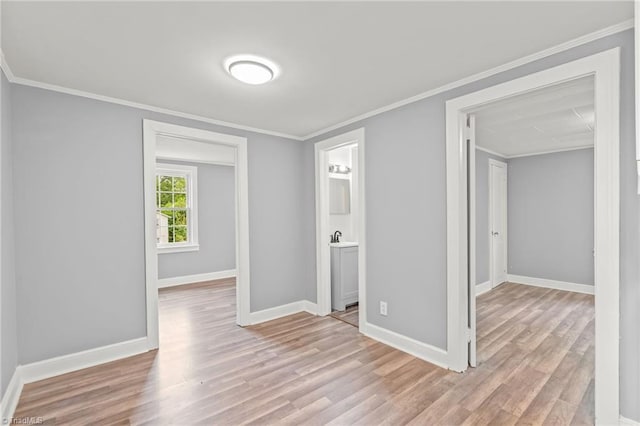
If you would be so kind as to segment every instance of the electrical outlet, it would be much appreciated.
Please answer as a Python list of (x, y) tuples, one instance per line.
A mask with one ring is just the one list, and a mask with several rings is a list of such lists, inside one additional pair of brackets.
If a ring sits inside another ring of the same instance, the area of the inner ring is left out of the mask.
[(387, 316), (387, 302), (381, 301), (380, 302), (380, 314), (384, 316)]

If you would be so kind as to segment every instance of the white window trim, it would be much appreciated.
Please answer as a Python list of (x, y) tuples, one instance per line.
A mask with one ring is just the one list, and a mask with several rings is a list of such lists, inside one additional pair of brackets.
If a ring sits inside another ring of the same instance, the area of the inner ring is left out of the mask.
[(163, 254), (198, 251), (199, 250), (198, 233), (197, 182), (197, 167), (184, 165), (163, 163), (157, 163), (156, 168), (156, 175), (177, 176), (187, 176), (187, 223), (188, 241), (184, 243), (168, 243), (164, 244), (160, 243), (157, 244), (157, 250), (158, 254)]

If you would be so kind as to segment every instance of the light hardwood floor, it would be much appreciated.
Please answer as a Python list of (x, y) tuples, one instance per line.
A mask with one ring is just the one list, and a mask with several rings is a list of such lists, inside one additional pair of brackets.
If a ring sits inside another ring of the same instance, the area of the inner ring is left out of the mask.
[(227, 280), (161, 290), (160, 297), (161, 350), (26, 385), (15, 417), (43, 416), (46, 424), (180, 424), (329, 424), (340, 425), (405, 424), (424, 425), (487, 424), (593, 424), (594, 313), (593, 296), (510, 284), (505, 284), (478, 298), (478, 346), (481, 365), (462, 374), (452, 373), (360, 335), (355, 327), (330, 317), (317, 317), (302, 313), (244, 329), (234, 325), (235, 282)]
[(346, 308), (344, 311), (334, 311), (330, 314), (332, 317), (345, 322), (353, 326), (358, 327), (359, 325), (359, 306), (360, 305), (356, 304)]

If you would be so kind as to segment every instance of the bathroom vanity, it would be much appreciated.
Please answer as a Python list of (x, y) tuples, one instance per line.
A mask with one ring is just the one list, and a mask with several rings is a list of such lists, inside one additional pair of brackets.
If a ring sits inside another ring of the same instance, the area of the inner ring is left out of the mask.
[(358, 302), (358, 242), (340, 242), (330, 244), (331, 250), (331, 288), (332, 310), (344, 311), (347, 306)]

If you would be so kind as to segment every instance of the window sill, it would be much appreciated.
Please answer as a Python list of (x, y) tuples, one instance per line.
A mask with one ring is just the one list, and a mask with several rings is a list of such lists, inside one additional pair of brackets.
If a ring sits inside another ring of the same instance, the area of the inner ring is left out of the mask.
[(188, 252), (199, 251), (199, 244), (187, 244), (189, 245), (169, 246), (163, 246), (157, 248), (157, 254), (168, 254), (173, 253)]

